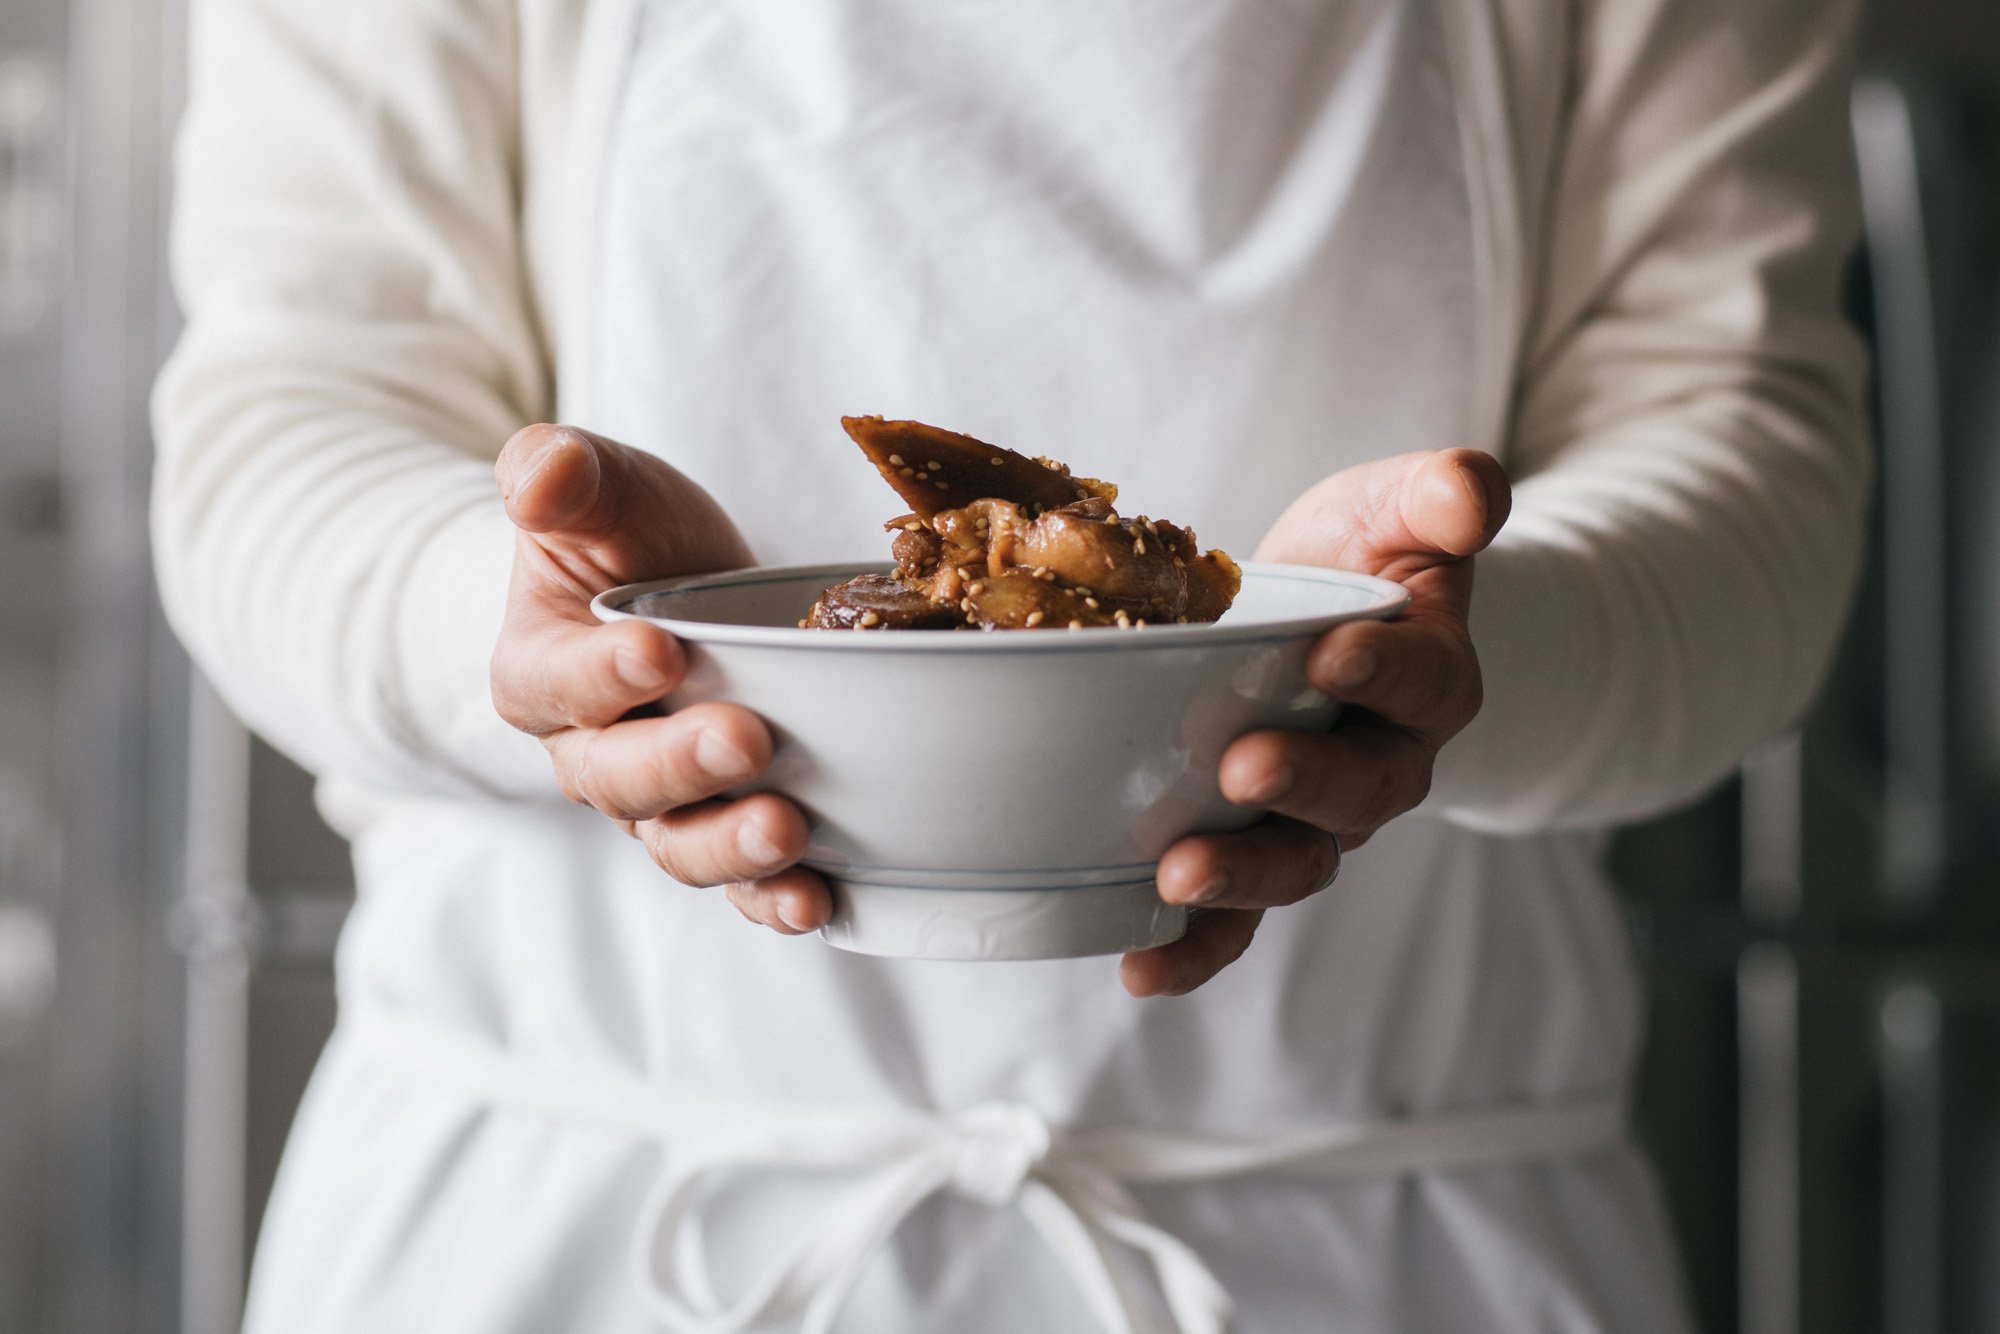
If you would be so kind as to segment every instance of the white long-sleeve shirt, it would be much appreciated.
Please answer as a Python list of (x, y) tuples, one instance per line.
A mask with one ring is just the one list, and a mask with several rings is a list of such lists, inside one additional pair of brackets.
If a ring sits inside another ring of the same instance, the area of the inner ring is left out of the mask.
[[(1480, 565), (1474, 628), (1487, 686), (1482, 715), (1443, 757), (1434, 801), (1454, 819), (1504, 832), (1642, 816), (1697, 793), (1804, 707), (1838, 629), (1857, 556), (1867, 475), (1856, 344), (1836, 305), (1855, 224), (1843, 108), (1848, 3), (1622, 0), (1563, 15), (1531, 0), (1452, 0), (1484, 268), (1479, 429), (1517, 479), (1514, 517)], [(271, 0), (196, 0), (191, 98), (181, 142), (174, 267), (189, 326), (158, 393), (157, 563), (169, 613), (200, 663), (249, 722), (326, 779), (337, 805), (389, 794), (553, 795), (543, 757), (492, 715), (484, 691), (511, 538), (491, 487), (490, 460), (518, 424), (591, 412), (563, 395), (589, 379), (594, 236), (588, 224), (629, 21), (628, 3), (463, 0), (316, 6)]]
[[(602, 170), (625, 90), (635, 3), (211, 0), (198, 4), (175, 262), (190, 327), (159, 392), (158, 562), (169, 615), (242, 715), (321, 775), (327, 808), (356, 840), (363, 900), (342, 950), (342, 1001), (450, 1022), (526, 1050), (578, 1053), (735, 1091), (952, 1107), (995, 1096), (1025, 1097), (1055, 1116), (1269, 1130), (1314, 1114), (1378, 1115), (1574, 1093), (1621, 1081), (1636, 1041), (1636, 983), (1585, 840), (1546, 833), (1643, 814), (1699, 791), (1804, 705), (1834, 637), (1855, 563), (1865, 480), (1854, 345), (1834, 305), (1853, 226), (1842, 117), (1848, 5), (1613, 0), (1572, 13), (1526, 0), (1443, 0), (1440, 9), (1462, 139), (1476, 282), (1468, 440), (1501, 456), (1518, 483), (1513, 519), (1479, 566), (1473, 625), (1487, 684), (1482, 716), (1444, 752), (1430, 807), (1375, 840), (1334, 893), (1269, 919), (1251, 956), (1189, 1001), (1147, 1007), (1118, 996), (1104, 961), (1026, 966), (1005, 975), (857, 960), (748, 935), (713, 898), (675, 890), (600, 821), (561, 807), (541, 749), (497, 721), (484, 689), (512, 541), (489, 477), (492, 454), (518, 424), (553, 416), (594, 425), (604, 366)], [(281, 1189), (265, 1287), (355, 1319), (366, 1293), (400, 1293), (457, 1239), (506, 1253), (479, 1314), (434, 1327), (529, 1328), (550, 1302), (607, 1303), (580, 1261), (560, 1280), (552, 1257), (621, 1214), (631, 1146), (583, 1146), (560, 1131), (427, 1101), (336, 1039)], [(1231, 1278), (1312, 1268), (1356, 1319), (1415, 1329), (1475, 1310), (1504, 1328), (1560, 1308), (1569, 1328), (1596, 1328), (1637, 1292), (1674, 1328), (1654, 1206), (1631, 1160), (1582, 1171), (1523, 1171), (1396, 1192), (1393, 1182), (1307, 1200), (1217, 1188), (1161, 1203)], [(1021, 1011), (1007, 1041), (965, 1027), (999, 987)], [(1001, 1226), (951, 1217), (944, 1233), (977, 1255)], [(937, 1247), (902, 1252), (922, 1284), (956, 1272)], [(808, 1077), (786, 1012), (843, 1018), (811, 1033)], [(543, 1197), (533, 1163), (569, 1162), (568, 1186)], [(1271, 1253), (1286, 1232), (1312, 1239), (1313, 1257)], [(1233, 1237), (1243, 1209), (1275, 1221)], [(348, 1164), (379, 1162), (363, 1193)]]

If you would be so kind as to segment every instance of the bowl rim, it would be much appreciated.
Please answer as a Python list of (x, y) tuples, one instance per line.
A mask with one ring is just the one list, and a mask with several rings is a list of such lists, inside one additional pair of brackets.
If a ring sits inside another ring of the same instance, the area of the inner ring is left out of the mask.
[(725, 586), (825, 578), (828, 586), (860, 574), (893, 570), (892, 562), (850, 562), (754, 567), (630, 583), (606, 591), (593, 598), (590, 608), (601, 621), (641, 620), (664, 627), (677, 637), (694, 643), (752, 646), (823, 652), (879, 652), (932, 654), (1124, 651), (1292, 641), (1350, 621), (1393, 618), (1407, 606), (1411, 596), (1401, 584), (1374, 576), (1323, 567), (1254, 561), (1241, 562), (1245, 575), (1335, 585), (1370, 593), (1372, 600), (1352, 610), (1232, 625), (1227, 622), (1150, 625), (1139, 631), (1097, 626), (1064, 633), (838, 633), (788, 626), (735, 625), (638, 614), (626, 606), (647, 594), (714, 585)]

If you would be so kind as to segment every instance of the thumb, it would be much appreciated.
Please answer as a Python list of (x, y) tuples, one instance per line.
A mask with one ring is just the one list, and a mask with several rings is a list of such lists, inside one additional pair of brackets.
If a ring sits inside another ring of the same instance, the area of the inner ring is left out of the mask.
[(510, 520), (538, 545), (571, 566), (580, 558), (611, 583), (748, 565), (753, 560), (745, 542), (720, 506), (698, 485), (659, 458), (575, 427), (534, 424), (516, 433), (499, 452), (494, 471)]
[(1457, 449), (1405, 454), (1343, 470), (1316, 484), (1289, 507), (1259, 545), (1256, 559), (1331, 566), (1398, 580), (1476, 554), (1491, 542), (1504, 523), (1511, 505), (1511, 488), (1501, 464), (1491, 456), (1475, 450)]

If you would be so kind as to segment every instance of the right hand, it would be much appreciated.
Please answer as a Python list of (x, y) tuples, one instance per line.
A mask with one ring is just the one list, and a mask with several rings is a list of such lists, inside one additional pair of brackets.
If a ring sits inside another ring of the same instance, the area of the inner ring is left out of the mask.
[(650, 455), (574, 428), (536, 424), (517, 433), (498, 455), (496, 475), (517, 539), (505, 622), (492, 660), (491, 697), (504, 720), (544, 742), (565, 795), (618, 821), (674, 880), (697, 886), (725, 885), (743, 915), (789, 935), (819, 929), (831, 914), (830, 896), (822, 879), (795, 864), (808, 842), (807, 823), (795, 804), (769, 792), (723, 801), (717, 795), (762, 774), (770, 761), (773, 741), (761, 720), (741, 706), (699, 703), (663, 716), (627, 716), (673, 691), (685, 673), (686, 659), (676, 638), (643, 621), (599, 622), (588, 607), (595, 594), (634, 580), (743, 567), (753, 562), (745, 541), (712, 497), (669, 465)]

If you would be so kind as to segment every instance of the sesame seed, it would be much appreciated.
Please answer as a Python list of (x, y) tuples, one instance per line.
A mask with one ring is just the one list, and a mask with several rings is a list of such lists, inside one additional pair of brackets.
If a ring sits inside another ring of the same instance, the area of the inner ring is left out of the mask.
[(1137, 619), (1135, 623), (1135, 628), (1144, 628), (1148, 625), (1146, 619), (1142, 617)]
[(1099, 600), (1094, 596), (1089, 596), (1084, 599), (1086, 606), (1092, 609), (1098, 609), (1100, 606)]
[(899, 468), (899, 475), (907, 478), (914, 476), (914, 470), (908, 467)]
[(969, 612), (973, 609), (970, 598), (961, 598), (959, 605), (962, 611)]
[(976, 595), (983, 594), (985, 587), (984, 581), (980, 581), (976, 580), (969, 585), (969, 590), (971, 594)]
[(808, 628), (808, 620), (803, 618), (802, 618), (797, 621), (798, 628)]
[(1135, 536), (1135, 553), (1141, 555), (1146, 554), (1146, 545), (1143, 536)]
[(942, 481), (935, 481), (933, 484), (935, 488), (940, 491), (944, 491), (949, 489), (947, 483)]
[(892, 453), (889, 457), (889, 463), (893, 466), (900, 467), (904, 465), (905, 461), (901, 455)]
[(868, 611), (863, 614), (860, 619), (860, 624), (865, 627), (873, 627), (880, 623), (880, 617), (875, 611)]
[(926, 468), (931, 471), (940, 471), (942, 466), (938, 461), (933, 460), (926, 463)]
[(1121, 608), (1116, 611), (1115, 616), (1116, 623), (1122, 628), (1127, 628), (1130, 624), (1130, 619), (1126, 611)]
[(1079, 620), (1073, 619), (1068, 622), (1068, 629), (1074, 631), (1084, 628), (1083, 622)]
[(1040, 610), (1036, 610), (1028, 615), (1025, 621), (1026, 626), (1031, 627), (1039, 626), (1044, 618), (1044, 612)]
[(914, 532), (921, 531), (922, 527), (921, 523), (917, 521), (911, 521), (903, 525), (904, 531)]
[(1004, 462), (1003, 457), (995, 457), (990, 460), (991, 465), (997, 467), (1002, 466)]
[(1038, 579), (1044, 577), (1047, 573), (1047, 567), (1038, 565), (1034, 567), (1032, 572), (1034, 577)]
[(1078, 585), (1074, 591), (1079, 595), (1087, 598), (1092, 596), (1093, 590), (1086, 586)]

